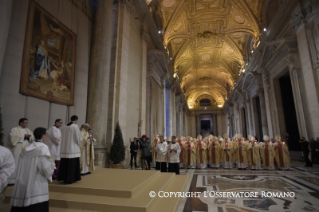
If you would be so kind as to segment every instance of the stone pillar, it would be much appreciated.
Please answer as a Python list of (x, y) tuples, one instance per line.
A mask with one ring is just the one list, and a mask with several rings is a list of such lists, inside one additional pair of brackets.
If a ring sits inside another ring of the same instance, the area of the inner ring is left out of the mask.
[[(99, 0), (95, 17), (95, 24), (92, 39), (93, 43), (92, 43), (89, 80), (88, 91), (87, 121), (95, 131), (97, 143), (96, 148), (101, 150), (96, 152), (102, 152), (103, 154), (96, 157), (96, 160), (105, 160), (105, 155), (106, 143), (107, 117), (108, 113), (108, 96), (109, 88), (110, 62), (111, 57), (112, 31), (112, 17), (113, 1), (105, 0)], [(103, 161), (98, 161), (97, 164), (103, 166)]]
[(289, 69), (291, 82), (294, 99), (295, 106), (299, 132), (300, 136), (304, 136), (307, 140), (309, 140), (306, 123), (302, 96), (301, 92), (301, 86), (299, 85), (299, 81), (298, 72), (300, 73), (301, 71), (296, 65), (292, 56), (293, 55), (287, 55), (287, 61), (289, 65)]
[(250, 93), (246, 93), (246, 102), (245, 100), (246, 110), (247, 122), (246, 124), (248, 128), (247, 130), (248, 134), (253, 135), (252, 121), (252, 117), (253, 113), (252, 115), (251, 104), (251, 100), (249, 94)]
[(259, 97), (260, 101), (260, 106), (262, 122), (262, 131), (260, 136), (263, 137), (263, 135), (269, 135), (267, 120), (266, 109), (265, 104), (264, 89), (259, 89), (258, 92)]
[(163, 136), (166, 136), (166, 91), (165, 93), (166, 89), (166, 82), (164, 78), (162, 79), (161, 80), (162, 95), (163, 103), (163, 126), (164, 124), (163, 129), (164, 129)]
[(13, 0), (4, 0), (0, 1), (0, 78), (3, 64), (3, 61), (6, 49), (7, 40), (9, 32), (11, 16)]
[(171, 109), (170, 107), (171, 111), (170, 115), (171, 117), (171, 131), (170, 131), (172, 135), (176, 135), (177, 137), (176, 130), (176, 110), (175, 105), (176, 107), (175, 100), (175, 87), (173, 86), (171, 90), (170, 96), (171, 98), (171, 105), (170, 103)]
[(264, 73), (262, 75), (263, 81), (263, 85), (265, 100), (266, 113), (267, 117), (268, 129), (268, 134), (266, 134), (270, 137), (274, 137), (273, 132), (273, 128), (272, 130), (273, 125), (273, 121), (271, 113), (271, 98), (269, 92), (271, 90), (269, 80), (269, 76), (268, 72), (264, 71)]
[(319, 114), (318, 83), (318, 79), (316, 71), (312, 65), (312, 57), (309, 50), (311, 49), (309, 45), (309, 39), (306, 32), (307, 24), (302, 22), (297, 28), (296, 32), (300, 57), (301, 67), (301, 71), (304, 81), (306, 101), (308, 103), (307, 105), (310, 116), (309, 115), (310, 121), (310, 127), (308, 130), (308, 135), (319, 135)]
[(198, 134), (199, 135), (201, 130), (200, 121), (200, 114), (196, 114), (196, 130), (197, 128), (196, 133), (196, 138)]
[(143, 31), (142, 36), (141, 48), (142, 52), (141, 65), (142, 65), (140, 77), (140, 89), (139, 117), (138, 132), (138, 136), (141, 136), (146, 133), (146, 91), (147, 85), (146, 81), (147, 69), (147, 43), (145, 40), (147, 36), (146, 37)]

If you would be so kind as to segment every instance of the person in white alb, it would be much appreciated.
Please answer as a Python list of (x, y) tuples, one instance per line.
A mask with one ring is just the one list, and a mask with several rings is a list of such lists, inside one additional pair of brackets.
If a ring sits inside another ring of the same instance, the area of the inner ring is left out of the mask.
[(25, 147), (22, 151), (19, 157), (19, 161), (16, 170), (16, 182), (12, 193), (11, 200), (11, 206), (12, 204), (11, 212), (30, 211), (49, 212), (49, 206), (48, 180), (52, 182), (52, 174), (55, 168), (55, 165), (52, 159), (50, 151), (47, 145), (43, 143), (46, 133), (46, 129), (41, 127), (34, 129), (36, 141), (32, 142)]
[(4, 193), (3, 195), (6, 185), (7, 187), (8, 182), (8, 178), (12, 175), (15, 170), (15, 161), (12, 154), (9, 149), (5, 148), (7, 147), (0, 146), (0, 201), (1, 203), (4, 196)]
[(167, 152), (167, 145), (168, 147), (166, 140), (165, 142), (163, 136), (159, 136), (160, 142), (157, 143), (156, 148), (157, 155), (156, 160), (156, 170), (160, 170), (162, 172), (167, 172), (166, 156)]
[(175, 172), (176, 174), (180, 174), (180, 170), (179, 165), (180, 162), (179, 155), (181, 152), (181, 148), (179, 144), (179, 143), (176, 142), (176, 137), (174, 136), (172, 136), (172, 138), (171, 142), (168, 147), (169, 161), (168, 168), (168, 172)]
[(61, 129), (62, 139), (60, 155), (61, 157), (57, 181), (63, 181), (67, 184), (71, 184), (77, 181), (81, 180), (80, 161), (80, 155), (81, 157), (80, 149), (82, 138), (78, 124), (77, 126), (78, 118), (75, 114), (71, 118), (71, 122)]
[[(32, 131), (27, 128), (28, 124), (28, 119), (26, 118), (21, 118), (19, 121), (19, 126), (12, 129), (10, 133), (10, 139), (9, 146), (15, 160), (15, 165), (17, 168), (19, 156), (23, 148), (27, 145), (34, 140), (34, 135), (33, 137)], [(13, 184), (15, 183), (15, 179), (16, 173), (14, 172), (11, 176), (9, 180), (9, 184)]]
[(51, 154), (55, 161), (55, 164), (56, 168), (52, 176), (53, 180), (57, 179), (59, 166), (60, 160), (60, 156), (61, 138), (61, 132), (59, 128), (63, 125), (62, 119), (56, 119), (55, 121), (55, 125), (51, 127), (47, 130), (46, 138), (44, 143), (49, 147)]

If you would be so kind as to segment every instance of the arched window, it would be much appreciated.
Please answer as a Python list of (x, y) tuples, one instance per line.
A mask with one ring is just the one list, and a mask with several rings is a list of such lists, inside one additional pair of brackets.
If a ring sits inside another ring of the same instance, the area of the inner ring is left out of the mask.
[(200, 106), (211, 106), (211, 101), (208, 99), (201, 99), (200, 102)]

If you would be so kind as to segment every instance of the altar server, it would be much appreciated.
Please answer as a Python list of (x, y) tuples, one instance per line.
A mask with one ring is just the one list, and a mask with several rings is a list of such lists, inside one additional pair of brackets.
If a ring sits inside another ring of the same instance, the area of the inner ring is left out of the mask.
[(8, 183), (8, 178), (14, 173), (15, 169), (15, 161), (13, 156), (9, 149), (5, 148), (7, 147), (0, 146), (0, 193), (2, 192), (7, 185)]
[(60, 156), (61, 154), (61, 158), (58, 176), (58, 181), (64, 181), (64, 183), (71, 184), (77, 181), (81, 180), (80, 161), (80, 149), (82, 137), (77, 123), (79, 118), (75, 115), (71, 117), (71, 122), (66, 126), (61, 129), (62, 138), (61, 151)]
[(49, 211), (49, 205), (48, 180), (52, 182), (52, 175), (55, 168), (55, 165), (52, 159), (50, 151), (46, 144), (42, 143), (45, 139), (46, 129), (41, 127), (34, 129), (34, 133), (36, 141), (29, 144), (23, 149), (20, 155), (16, 173), (16, 182), (12, 193), (11, 202), (12, 207), (11, 212), (22, 211), (38, 211), (45, 212)]
[(179, 143), (176, 142), (176, 137), (174, 136), (172, 136), (171, 142), (168, 147), (169, 158), (169, 162), (168, 171), (171, 172), (175, 172), (176, 174), (180, 174), (180, 170), (179, 166), (180, 160), (179, 156), (181, 152), (181, 148), (179, 144)]

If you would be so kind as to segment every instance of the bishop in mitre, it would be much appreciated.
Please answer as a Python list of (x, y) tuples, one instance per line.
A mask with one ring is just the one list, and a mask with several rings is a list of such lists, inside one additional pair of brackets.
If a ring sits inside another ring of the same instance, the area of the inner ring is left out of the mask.
[(275, 157), (278, 168), (278, 169), (282, 169), (285, 170), (289, 169), (290, 165), (290, 156), (289, 151), (287, 146), (284, 141), (283, 143), (281, 140), (281, 138), (278, 134), (275, 138), (277, 142), (278, 143), (274, 144)]
[(234, 155), (236, 159), (236, 163), (239, 170), (245, 169), (248, 167), (248, 163), (247, 150), (248, 150), (247, 145), (242, 137), (242, 135), (241, 134), (237, 134), (236, 140), (233, 145), (233, 146), (235, 153)]
[(211, 139), (211, 143), (210, 141), (208, 149), (209, 151), (209, 164), (211, 168), (215, 168), (216, 169), (220, 167), (221, 152), (221, 148), (217, 137), (213, 137), (209, 139)]
[(261, 148), (261, 153), (263, 165), (263, 169), (272, 170), (274, 169), (274, 150), (273, 145), (269, 142), (269, 138), (266, 134), (263, 138), (264, 142), (264, 146), (263, 144)]
[(222, 165), (224, 169), (231, 169), (233, 166), (232, 157), (233, 153), (233, 149), (232, 144), (233, 143), (229, 142), (229, 138), (227, 133), (226, 133), (223, 135), (224, 139), (221, 145), (222, 154), (221, 155)]
[(261, 165), (260, 148), (259, 144), (257, 142), (253, 136), (249, 135), (248, 138), (249, 138), (248, 151), (248, 159), (251, 170), (255, 170), (262, 169)]
[(192, 141), (193, 139), (189, 137), (188, 137), (186, 142), (184, 146), (184, 156), (185, 166), (188, 168), (195, 168), (196, 162), (196, 152), (195, 145)]
[[(10, 133), (10, 141), (9, 146), (11, 149), (11, 151), (15, 160), (15, 165), (17, 168), (20, 153), (24, 147), (34, 140), (34, 138), (33, 134), (31, 130), (27, 128), (28, 124), (28, 119), (26, 118), (21, 118), (19, 121), (19, 126), (12, 129)], [(9, 182), (9, 184), (14, 184), (15, 180), (16, 172), (14, 172), (11, 176)]]
[(206, 168), (207, 162), (207, 158), (206, 151), (207, 147), (205, 142), (202, 140), (202, 136), (200, 135), (196, 138), (198, 138), (198, 141), (196, 147), (196, 158), (197, 168), (201, 168), (202, 169)]

